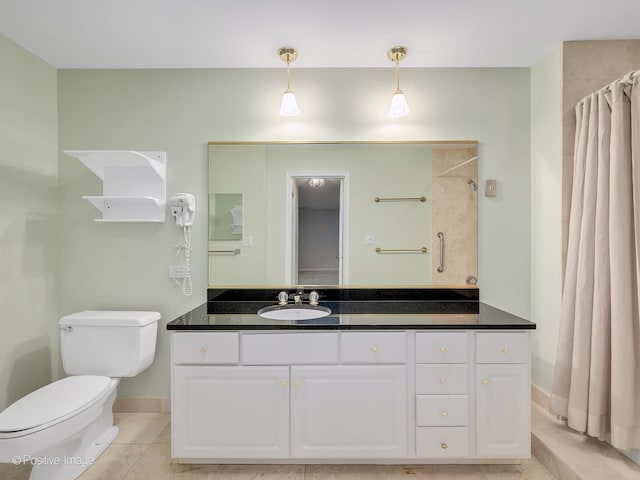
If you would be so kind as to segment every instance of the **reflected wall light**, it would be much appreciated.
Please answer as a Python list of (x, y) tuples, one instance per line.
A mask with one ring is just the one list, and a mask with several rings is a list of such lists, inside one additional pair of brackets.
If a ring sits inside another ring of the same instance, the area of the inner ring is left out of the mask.
[(290, 63), (294, 61), (297, 57), (297, 50), (291, 47), (281, 47), (278, 52), (281, 59), (287, 63), (287, 87), (283, 94), (280, 110), (280, 115), (285, 116), (295, 116), (300, 115), (301, 111), (297, 103), (296, 97), (290, 87)]
[(395, 63), (396, 81), (396, 89), (393, 95), (388, 115), (393, 118), (399, 118), (407, 115), (411, 112), (403, 92), (400, 88), (399, 81), (399, 62), (405, 58), (407, 53), (407, 47), (397, 46), (388, 50), (387, 53), (388, 58)]

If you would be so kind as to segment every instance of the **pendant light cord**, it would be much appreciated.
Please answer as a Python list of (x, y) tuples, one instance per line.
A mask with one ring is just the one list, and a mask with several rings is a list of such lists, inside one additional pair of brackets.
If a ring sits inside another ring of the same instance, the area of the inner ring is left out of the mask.
[(290, 86), (290, 58), (288, 53), (287, 55), (287, 92), (291, 91)]

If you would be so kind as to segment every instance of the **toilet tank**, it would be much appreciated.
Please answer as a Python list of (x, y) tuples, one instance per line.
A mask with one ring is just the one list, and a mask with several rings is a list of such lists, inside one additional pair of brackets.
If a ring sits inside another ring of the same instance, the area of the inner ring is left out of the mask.
[(62, 317), (60, 321), (61, 351), (64, 371), (69, 375), (102, 375), (112, 377), (130, 377), (136, 375), (152, 364), (154, 358), (157, 332), (157, 323), (160, 318), (159, 312), (143, 311), (83, 311)]

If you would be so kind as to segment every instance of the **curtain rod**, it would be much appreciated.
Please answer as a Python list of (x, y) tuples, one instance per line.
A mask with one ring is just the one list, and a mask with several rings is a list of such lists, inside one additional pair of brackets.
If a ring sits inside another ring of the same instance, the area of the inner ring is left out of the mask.
[(439, 174), (437, 177), (440, 177), (445, 175), (456, 169), (465, 165), (475, 160), (479, 157), (475, 156), (471, 158)]
[(640, 70), (636, 70), (628, 73), (620, 78), (597, 90), (591, 93), (580, 100), (577, 104), (580, 104), (590, 97), (594, 94), (599, 92), (603, 92), (605, 93), (611, 91), (612, 84), (618, 81), (622, 83), (627, 86), (633, 86), (637, 81), (640, 76)]

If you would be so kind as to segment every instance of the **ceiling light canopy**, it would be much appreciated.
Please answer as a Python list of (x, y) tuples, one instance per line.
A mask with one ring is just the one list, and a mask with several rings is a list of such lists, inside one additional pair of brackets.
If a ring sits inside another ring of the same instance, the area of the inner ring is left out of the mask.
[(294, 61), (297, 57), (297, 50), (292, 47), (281, 47), (278, 52), (281, 59), (287, 63), (287, 87), (283, 94), (280, 110), (280, 115), (285, 116), (295, 116), (300, 115), (301, 111), (297, 103), (297, 100), (293, 92), (290, 87), (290, 63)]
[(411, 112), (403, 92), (400, 88), (399, 79), (399, 62), (405, 58), (407, 53), (407, 47), (397, 46), (387, 50), (387, 56), (391, 61), (395, 62), (396, 82), (396, 88), (392, 97), (391, 103), (388, 115), (393, 118), (399, 118), (407, 115)]

